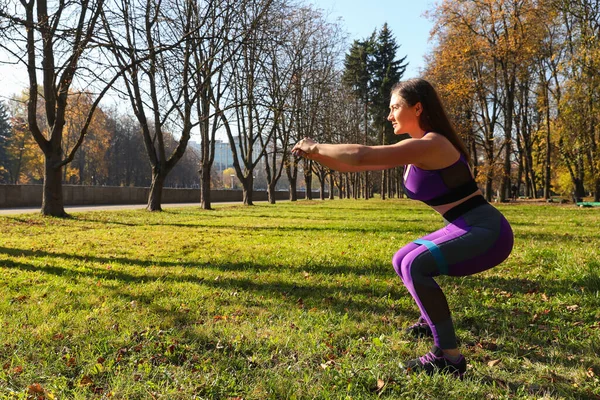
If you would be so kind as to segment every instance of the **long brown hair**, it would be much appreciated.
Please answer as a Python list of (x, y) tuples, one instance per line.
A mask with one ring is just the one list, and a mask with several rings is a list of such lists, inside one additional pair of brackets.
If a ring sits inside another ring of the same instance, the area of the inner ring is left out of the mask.
[(392, 88), (391, 93), (399, 96), (411, 107), (415, 105), (419, 102), (422, 104), (422, 111), (419, 117), (419, 122), (420, 128), (428, 132), (431, 131), (445, 136), (455, 147), (460, 152), (469, 160), (469, 155), (463, 142), (455, 130), (446, 113), (442, 103), (434, 87), (426, 80), (419, 78), (416, 78), (396, 83)]

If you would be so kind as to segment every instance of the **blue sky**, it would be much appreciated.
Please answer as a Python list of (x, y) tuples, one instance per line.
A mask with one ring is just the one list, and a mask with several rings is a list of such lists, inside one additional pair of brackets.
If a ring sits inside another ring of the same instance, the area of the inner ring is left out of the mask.
[[(423, 56), (431, 49), (431, 45), (428, 41), (432, 23), (423, 16), (424, 12), (433, 8), (434, 2), (429, 0), (304, 0), (308, 3), (311, 3), (324, 11), (330, 21), (340, 19), (340, 23), (348, 35), (348, 46), (356, 39), (364, 39), (370, 36), (374, 30), (380, 30), (386, 21), (400, 47), (397, 56), (401, 57), (406, 55), (409, 63), (403, 79), (419, 76), (420, 69), (424, 67)], [(0, 100), (20, 91), (27, 86), (27, 77), (22, 65), (16, 66), (0, 65)]]
[(434, 7), (434, 2), (429, 0), (333, 0), (305, 0), (324, 11), (330, 21), (341, 18), (340, 24), (349, 34), (349, 44), (355, 40), (368, 38), (374, 30), (379, 31), (383, 25), (387, 22), (399, 46), (397, 57), (407, 56), (409, 64), (403, 78), (405, 79), (419, 76), (419, 72), (424, 66), (423, 56), (433, 47), (428, 41), (432, 23), (423, 14)]

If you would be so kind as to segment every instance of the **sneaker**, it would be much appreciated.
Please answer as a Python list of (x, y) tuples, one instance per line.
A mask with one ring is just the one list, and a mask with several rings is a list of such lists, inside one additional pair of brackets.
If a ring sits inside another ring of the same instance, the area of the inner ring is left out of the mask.
[(406, 333), (414, 337), (419, 338), (429, 337), (433, 337), (432, 331), (430, 327), (423, 317), (420, 317), (417, 322), (406, 329)]
[(433, 346), (432, 350), (425, 355), (416, 359), (410, 360), (404, 363), (404, 367), (407, 372), (424, 372), (431, 376), (435, 373), (448, 373), (461, 378), (466, 371), (467, 364), (465, 359), (461, 354), (459, 359), (455, 362), (452, 361), (444, 357), (442, 350), (436, 346)]

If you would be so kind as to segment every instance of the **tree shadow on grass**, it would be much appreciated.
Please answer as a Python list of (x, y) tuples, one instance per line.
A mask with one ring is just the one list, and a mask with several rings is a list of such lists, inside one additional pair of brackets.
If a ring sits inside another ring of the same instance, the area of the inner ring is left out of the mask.
[[(464, 314), (455, 316), (456, 326), (469, 327), (476, 338), (482, 335), (496, 337), (508, 337), (517, 345), (517, 357), (526, 357), (532, 361), (548, 364), (558, 363), (568, 367), (581, 367), (579, 360), (582, 349), (580, 341), (565, 341), (558, 343), (557, 338), (566, 336), (581, 337), (579, 330), (584, 329), (583, 316), (569, 311), (566, 306), (559, 308), (543, 299), (563, 298), (577, 292), (594, 293), (591, 289), (595, 283), (584, 278), (569, 280), (534, 280), (522, 278), (504, 278), (495, 276), (463, 278), (460, 284), (463, 291), (472, 292), (485, 288), (492, 289), (497, 301), (488, 302), (477, 310), (477, 318)], [(571, 354), (571, 358), (563, 357), (559, 358), (543, 349), (560, 346), (561, 353)], [(591, 340), (596, 331), (589, 329), (587, 337)], [(515, 298), (515, 302), (509, 302), (507, 297)], [(536, 309), (534, 304), (545, 305)]]
[[(323, 225), (322, 220), (319, 225), (307, 223), (307, 218), (296, 218), (303, 224), (293, 225), (289, 225), (289, 220), (293, 220), (293, 218), (285, 218), (286, 223), (281, 225), (274, 224), (264, 225), (248, 224), (246, 225), (222, 223), (218, 224), (208, 220), (204, 223), (199, 222), (189, 223), (171, 223), (163, 221), (158, 221), (154, 223), (143, 222), (138, 224), (129, 222), (108, 221), (99, 219), (83, 218), (77, 218), (80, 221), (112, 225), (135, 226), (154, 226), (197, 229), (207, 229), (245, 231), (308, 232), (341, 232), (368, 233), (401, 233), (405, 230), (401, 229), (403, 224), (414, 223), (410, 228), (410, 233), (422, 236), (428, 234), (431, 230), (417, 227), (424, 221), (415, 219), (408, 219), (394, 220), (396, 226), (390, 226), (382, 228), (380, 223), (376, 226), (370, 227), (368, 221), (358, 222), (354, 223), (350, 226), (341, 226), (335, 222), (345, 220), (344, 218), (334, 219), (328, 219), (334, 221), (331, 226)], [(440, 229), (444, 225), (440, 223), (439, 225)]]
[[(249, 276), (262, 271), (281, 269), (271, 265), (267, 266), (255, 263), (199, 264), (176, 262), (155, 262), (124, 258), (111, 258), (91, 257), (60, 253), (54, 253), (38, 250), (12, 249), (0, 247), (0, 254), (38, 258), (51, 258), (84, 261), (106, 264), (117, 262), (126, 265), (134, 265), (142, 267), (158, 266), (162, 267), (193, 268), (196, 273), (169, 275), (162, 273), (147, 273), (134, 274), (111, 269), (89, 267), (85, 270), (69, 268), (65, 266), (51, 265), (39, 266), (29, 263), (7, 260), (2, 262), (2, 267), (32, 272), (41, 272), (63, 277), (89, 277), (95, 280), (115, 280), (127, 284), (146, 283), (156, 281), (197, 284), (220, 290), (229, 290), (238, 289), (259, 293), (264, 296), (282, 298), (286, 301), (296, 304), (301, 300), (308, 308), (324, 304), (329, 308), (342, 314), (348, 311), (361, 312), (370, 312), (383, 315), (389, 312), (389, 307), (371, 300), (390, 295), (390, 291), (378, 293), (372, 287), (347, 287), (335, 285), (329, 281), (310, 282), (306, 280), (299, 282), (261, 282), (251, 278), (231, 278), (224, 275), (218, 280), (204, 278), (197, 273), (198, 270), (207, 269), (224, 272), (247, 272)], [(353, 267), (341, 267), (326, 272), (333, 277), (340, 273), (346, 276), (372, 274), (372, 270), (358, 270)], [(391, 295), (400, 295), (393, 288)], [(402, 290), (399, 284), (396, 289)]]
[[(284, 267), (300, 273), (307, 269), (317, 272), (314, 266), (284, 266), (272, 264), (264, 264), (247, 261), (237, 263), (229, 262), (216, 262), (164, 261), (158, 260), (145, 260), (123, 257), (103, 257), (63, 253), (39, 250), (33, 250), (4, 247), (0, 246), (0, 254), (6, 254), (13, 257), (52, 258), (102, 264), (118, 263), (127, 266), (150, 267), (181, 268), (201, 270), (208, 269), (226, 272), (247, 272), (251, 273), (270, 272), (281, 272)], [(319, 272), (330, 275), (376, 276), (381, 278), (395, 276), (390, 261), (389, 268), (373, 267), (361, 267), (347, 265), (325, 266)], [(110, 272), (112, 271), (98, 270), (99, 274)], [(65, 273), (72, 270), (65, 269)]]
[(538, 377), (542, 382), (531, 383), (531, 381), (520, 380), (516, 378), (509, 380), (504, 379), (477, 371), (472, 379), (476, 380), (478, 384), (494, 387), (499, 387), (507, 391), (512, 395), (521, 395), (526, 394), (535, 398), (547, 398), (548, 394), (558, 394), (561, 396), (569, 396), (566, 398), (581, 399), (595, 399), (600, 400), (600, 396), (594, 394), (584, 388), (576, 387), (571, 379), (563, 377), (551, 372), (544, 376)]
[[(392, 310), (388, 302), (379, 300), (389, 298), (400, 298), (408, 295), (398, 282), (398, 286), (350, 287), (334, 284), (336, 275), (341, 274), (345, 276), (350, 274), (363, 275), (377, 272), (353, 267), (339, 267), (323, 270), (332, 276), (332, 280), (303, 280), (295, 282), (261, 282), (251, 277), (227, 277), (227, 272), (247, 272), (250, 276), (262, 271), (279, 270), (277, 266), (254, 263), (230, 263), (217, 265), (176, 262), (155, 262), (124, 258), (114, 258), (91, 257), (35, 250), (16, 249), (0, 247), (0, 253), (12, 256), (22, 256), (34, 258), (51, 258), (105, 263), (118, 262), (126, 265), (194, 268), (196, 273), (169, 275), (141, 270), (139, 274), (90, 267), (84, 270), (55, 265), (38, 266), (31, 263), (8, 260), (2, 261), (2, 267), (26, 271), (46, 273), (63, 277), (86, 277), (110, 281), (114, 280), (127, 284), (146, 283), (156, 281), (197, 284), (219, 291), (241, 290), (257, 294), (261, 297), (278, 299), (292, 307), (302, 306), (308, 308), (328, 309), (341, 315), (348, 313), (349, 317), (361, 320), (366, 312), (378, 319), (400, 310)], [(593, 284), (585, 280), (558, 280), (546, 281), (521, 278), (505, 278), (493, 276), (475, 276), (461, 279), (459, 284), (462, 290), (471, 291), (487, 287), (513, 294), (544, 293), (549, 297), (572, 295), (574, 288), (584, 287), (589, 294)], [(499, 321), (511, 321), (516, 332), (514, 341), (525, 347), (545, 348), (554, 338), (551, 330), (545, 335), (527, 334), (537, 328), (529, 326), (531, 316), (528, 310), (523, 310), (520, 317), (515, 318), (514, 309), (500, 305), (485, 307), (481, 321), (473, 320), (463, 314), (455, 313), (458, 326), (474, 324), (476, 337), (482, 331), (491, 332), (494, 337), (506, 336), (505, 325), (494, 326), (489, 324), (485, 317)], [(577, 356), (571, 359), (537, 355), (535, 360), (545, 363), (560, 363), (568, 367), (579, 367)], [(218, 280), (202, 277), (197, 272), (202, 269), (218, 270), (224, 273)], [(117, 291), (116, 295), (134, 298), (145, 303), (152, 303), (152, 299), (144, 295), (134, 295)], [(582, 350), (574, 343), (563, 343), (564, 352), (576, 355)], [(187, 323), (185, 315), (181, 315), (180, 323)], [(454, 279), (445, 277), (442, 286)], [(559, 326), (559, 330), (569, 330), (570, 326)], [(157, 310), (161, 313), (172, 313), (172, 310)], [(387, 278), (394, 275), (390, 274), (379, 273)], [(406, 313), (412, 315), (411, 311), (401, 310)], [(569, 314), (564, 311), (566, 320)], [(515, 307), (523, 306), (522, 302)]]

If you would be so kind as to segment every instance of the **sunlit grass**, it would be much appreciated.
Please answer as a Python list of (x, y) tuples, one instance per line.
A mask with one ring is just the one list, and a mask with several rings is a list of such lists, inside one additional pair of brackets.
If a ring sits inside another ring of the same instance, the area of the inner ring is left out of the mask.
[(441, 226), (441, 218), (424, 206), (404, 200), (372, 201), (337, 200), (259, 205), (252, 207), (221, 206), (214, 211), (185, 208), (156, 213), (137, 211), (75, 213), (73, 219), (63, 220), (30, 215), (0, 216), (0, 398), (124, 398), (213, 399), (474, 398), (600, 398), (600, 233), (600, 210), (551, 205), (500, 205), (516, 233), (514, 253), (504, 264), (482, 274), (465, 278), (439, 278), (453, 311), (461, 346), (469, 362), (469, 372), (463, 382), (444, 376), (403, 375), (398, 362), (427, 352), (432, 342), (425, 340), (414, 341), (402, 333), (419, 313), (391, 267), (391, 256), (401, 246)]

